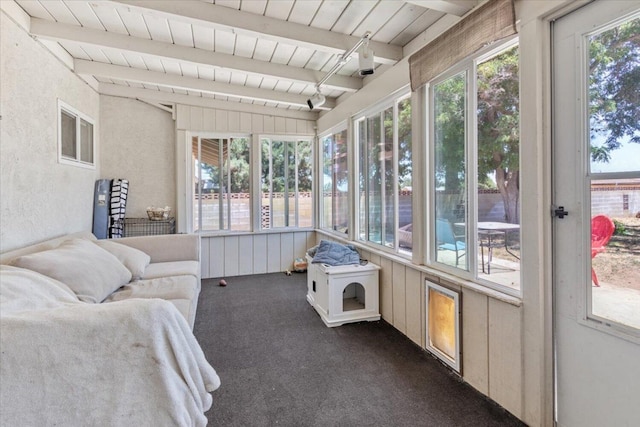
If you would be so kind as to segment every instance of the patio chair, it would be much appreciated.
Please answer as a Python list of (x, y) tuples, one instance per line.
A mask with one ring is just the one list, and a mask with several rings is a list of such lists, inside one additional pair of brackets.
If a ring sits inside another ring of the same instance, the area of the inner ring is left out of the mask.
[[(615, 225), (611, 219), (605, 215), (597, 215), (592, 218), (591, 223), (591, 255), (592, 259), (598, 254), (605, 251), (605, 247), (609, 241), (615, 229)], [(592, 280), (596, 287), (600, 287), (596, 273), (592, 265), (591, 272)]]
[(455, 235), (452, 224), (447, 219), (436, 219), (436, 233), (439, 244), (437, 248), (446, 250), (455, 251), (456, 257), (456, 267), (458, 267), (459, 259), (465, 254), (466, 246), (464, 240), (464, 236)]

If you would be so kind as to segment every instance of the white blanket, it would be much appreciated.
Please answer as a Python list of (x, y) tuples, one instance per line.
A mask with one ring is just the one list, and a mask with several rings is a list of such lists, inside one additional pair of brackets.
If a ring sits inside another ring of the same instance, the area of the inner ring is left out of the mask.
[(2, 283), (0, 303), (0, 424), (10, 426), (77, 426), (81, 425), (110, 426), (204, 426), (207, 422), (204, 412), (212, 406), (211, 392), (219, 387), (220, 381), (214, 369), (210, 366), (184, 318), (170, 302), (154, 299), (138, 299), (102, 304), (90, 304), (67, 298), (66, 289), (51, 291), (51, 285), (42, 280), (35, 287), (41, 290), (35, 294), (46, 299), (53, 295), (52, 300), (35, 306), (18, 296), (25, 274), (3, 266), (0, 278)]

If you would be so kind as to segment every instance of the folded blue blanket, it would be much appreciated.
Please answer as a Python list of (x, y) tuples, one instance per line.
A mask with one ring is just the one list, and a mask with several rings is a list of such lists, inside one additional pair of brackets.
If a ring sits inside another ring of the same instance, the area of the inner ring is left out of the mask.
[(333, 266), (359, 264), (360, 260), (359, 254), (352, 245), (346, 245), (331, 241), (321, 240), (321, 241), (313, 258), (312, 263), (321, 263)]

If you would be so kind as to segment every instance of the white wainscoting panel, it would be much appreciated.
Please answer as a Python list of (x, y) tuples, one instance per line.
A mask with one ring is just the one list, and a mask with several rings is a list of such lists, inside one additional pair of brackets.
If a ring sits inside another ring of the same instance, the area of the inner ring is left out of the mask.
[(401, 332), (407, 336), (406, 304), (406, 267), (402, 264), (394, 262), (392, 269), (392, 287), (393, 319), (393, 325)]
[(201, 236), (202, 279), (235, 276), (281, 272), (292, 268), (294, 259), (298, 257), (304, 257), (307, 249), (315, 245), (315, 231), (290, 231), (290, 232), (259, 234), (216, 236)]

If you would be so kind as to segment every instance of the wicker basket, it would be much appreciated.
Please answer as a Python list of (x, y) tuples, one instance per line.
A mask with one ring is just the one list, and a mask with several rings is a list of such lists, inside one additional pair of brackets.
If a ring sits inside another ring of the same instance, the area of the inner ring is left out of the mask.
[(167, 206), (168, 207), (162, 208), (148, 207), (147, 210), (146, 209), (149, 220), (155, 221), (159, 221), (168, 219), (171, 211), (171, 208)]

